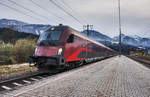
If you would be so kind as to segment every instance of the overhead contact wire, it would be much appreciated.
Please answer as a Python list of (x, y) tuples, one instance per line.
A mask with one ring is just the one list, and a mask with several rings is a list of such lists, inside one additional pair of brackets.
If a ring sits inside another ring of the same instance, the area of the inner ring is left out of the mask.
[(24, 6), (19, 4), (14, 1), (10, 0), (7, 0), (10, 2), (26, 10), (36, 15), (42, 17), (40, 18), (47, 20), (45, 21), (49, 20), (52, 21), (52, 20), (45, 16), (35, 12), (32, 10), (28, 8), (24, 7)]
[(12, 10), (22, 14), (26, 16), (30, 17), (34, 19), (39, 20), (38, 18), (34, 17), (23, 12), (17, 9), (7, 5), (8, 4), (1, 3), (0, 1), (0, 5), (4, 6)]
[(82, 20), (87, 24), (88, 24), (87, 20), (84, 18), (76, 11), (68, 4), (63, 0), (60, 0), (63, 4), (69, 8), (73, 13), (78, 15), (81, 19)]
[(81, 23), (80, 21), (81, 20), (79, 20), (71, 14), (64, 9), (64, 8), (60, 6), (52, 0), (50, 0), (48, 1), (52, 3), (59, 8), (61, 10), (71, 17), (75, 20), (80, 24), (83, 25), (82, 21)]
[(50, 15), (50, 12), (52, 16), (53, 15), (62, 20), (65, 20), (61, 17), (60, 17), (56, 14), (50, 11), (44, 7), (43, 7), (39, 4), (34, 1), (35, 0), (30, 0), (33, 4), (37, 6), (46, 12), (48, 12)]

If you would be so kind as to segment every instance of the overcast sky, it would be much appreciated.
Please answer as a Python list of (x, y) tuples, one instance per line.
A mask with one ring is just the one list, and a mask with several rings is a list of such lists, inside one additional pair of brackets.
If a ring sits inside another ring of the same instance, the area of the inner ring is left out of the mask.
[[(70, 14), (72, 14), (77, 18), (84, 24), (89, 24), (94, 25), (94, 29), (111, 37), (112, 37), (119, 34), (118, 27), (118, 0), (63, 0), (64, 1), (76, 12)], [(0, 0), (1, 3), (7, 4), (7, 5), (16, 9), (24, 13), (24, 14), (19, 13), (12, 10), (4, 6), (0, 5), (0, 18), (4, 18), (21, 20), (21, 21), (29, 23), (48, 24), (56, 25), (60, 23), (62, 23), (66, 25), (68, 25), (76, 29), (81, 31), (83, 27), (82, 26), (81, 24), (80, 24), (71, 17), (58, 8), (48, 0), (32, 0), (44, 8), (45, 10), (41, 9), (30, 1), (31, 0), (12, 0), (35, 12), (35, 13), (40, 15), (36, 15), (33, 13), (15, 5), (7, 0)], [(150, 0), (121, 0), (121, 5), (122, 31), (124, 34), (133, 35), (137, 35), (145, 37), (150, 37)], [(63, 5), (62, 0), (55, 0), (61, 7)], [(72, 11), (67, 7), (64, 9), (68, 12)], [(31, 16), (26, 16), (26, 15), (30, 15)]]

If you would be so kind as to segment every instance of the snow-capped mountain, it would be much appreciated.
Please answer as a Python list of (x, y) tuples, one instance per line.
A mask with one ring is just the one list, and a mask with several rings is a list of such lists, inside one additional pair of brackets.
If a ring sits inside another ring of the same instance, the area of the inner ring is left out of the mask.
[(109, 46), (113, 44), (110, 42), (112, 42), (112, 38), (108, 37), (108, 36), (101, 33), (97, 31), (93, 30), (89, 30), (89, 32), (86, 30), (82, 31), (82, 33), (86, 35), (87, 35), (88, 32), (88, 37), (89, 37), (103, 44)]
[(148, 38), (142, 38), (140, 41), (140, 46), (146, 47), (150, 47), (150, 39)]
[[(136, 35), (130, 36), (123, 34), (121, 35), (122, 39), (121, 39), (123, 44), (128, 45), (139, 47), (148, 47), (149, 49), (150, 45), (150, 38), (143, 38), (139, 36)], [(119, 40), (119, 36), (116, 36), (113, 38), (108, 37), (108, 36), (101, 33), (97, 31), (91, 30), (89, 30), (89, 37), (99, 42), (109, 46), (109, 45), (118, 44)], [(87, 35), (87, 31), (86, 30), (81, 33), (83, 33)]]
[(143, 37), (139, 37), (138, 35), (131, 35), (133, 36), (129, 36), (131, 37), (138, 41), (139, 40), (143, 39), (141, 38)]
[[(132, 36), (128, 36), (124, 34), (120, 35), (122, 36), (122, 40), (121, 38), (123, 44), (134, 45), (132, 46), (143, 47), (150, 47), (150, 39), (148, 38), (143, 38), (139, 36), (136, 35)], [(113, 38), (113, 41), (119, 41), (119, 36), (117, 36)]]
[(6, 27), (12, 25), (17, 25), (20, 26), (18, 25), (24, 26), (22, 25), (26, 25), (28, 24), (20, 21), (9, 19), (0, 19), (0, 27)]
[(7, 19), (0, 19), (0, 28), (11, 28), (20, 32), (23, 32), (30, 33), (38, 35), (49, 28), (50, 27), (52, 26), (50, 25), (36, 24), (30, 24), (15, 20)]
[[(98, 41), (110, 41), (113, 40), (109, 37), (97, 31), (93, 30), (89, 30), (89, 32), (88, 36)], [(87, 35), (88, 31), (86, 30), (85, 30), (81, 33), (85, 33), (83, 34)]]

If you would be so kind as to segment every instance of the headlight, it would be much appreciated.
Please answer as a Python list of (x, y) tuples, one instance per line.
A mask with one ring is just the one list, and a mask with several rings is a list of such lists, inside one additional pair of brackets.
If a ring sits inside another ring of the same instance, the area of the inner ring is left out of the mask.
[(64, 49), (60, 48), (58, 50), (58, 55), (62, 55), (61, 54), (63, 50)]

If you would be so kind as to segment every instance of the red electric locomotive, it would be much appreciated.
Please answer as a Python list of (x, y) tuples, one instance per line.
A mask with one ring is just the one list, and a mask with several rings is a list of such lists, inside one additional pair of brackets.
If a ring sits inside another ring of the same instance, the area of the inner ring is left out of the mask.
[(79, 32), (67, 26), (63, 26), (61, 23), (59, 26), (54, 26), (49, 29), (43, 33), (41, 35), (38, 41), (34, 56), (30, 57), (30, 62), (34, 63), (38, 68), (47, 68), (52, 66), (59, 67), (63, 67), (68, 66), (72, 67), (76, 65), (78, 65), (84, 62), (91, 62), (91, 61), (100, 59), (106, 57), (114, 55), (115, 52), (111, 49), (107, 47), (102, 44), (91, 39)]

